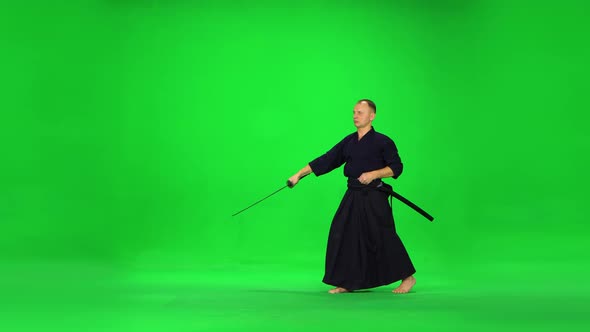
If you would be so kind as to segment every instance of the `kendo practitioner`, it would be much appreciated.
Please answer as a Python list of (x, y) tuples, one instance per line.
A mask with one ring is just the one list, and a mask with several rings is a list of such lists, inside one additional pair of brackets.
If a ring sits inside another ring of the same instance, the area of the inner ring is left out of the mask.
[(344, 175), (348, 178), (347, 189), (331, 223), (326, 251), (324, 283), (335, 287), (328, 292), (332, 294), (344, 293), (386, 285), (402, 280), (397, 288), (393, 289), (393, 293), (408, 293), (416, 283), (414, 266), (401, 240), (396, 232), (391, 206), (388, 200), (387, 187), (390, 191), (392, 187), (380, 180), (384, 178), (398, 178), (404, 169), (395, 144), (392, 139), (374, 130), (372, 123), (376, 115), (376, 104), (370, 100), (362, 99), (355, 104), (353, 111), (354, 124), (357, 130), (343, 139), (323, 155), (313, 160), (289, 179), (293, 187), (303, 177), (313, 172), (318, 177), (344, 165)]

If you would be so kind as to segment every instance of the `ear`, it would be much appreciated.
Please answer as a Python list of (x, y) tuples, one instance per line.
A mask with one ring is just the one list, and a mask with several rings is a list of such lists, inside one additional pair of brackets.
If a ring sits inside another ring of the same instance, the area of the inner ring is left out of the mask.
[(370, 115), (370, 120), (373, 121), (376, 115), (376, 113), (375, 112), (371, 112)]

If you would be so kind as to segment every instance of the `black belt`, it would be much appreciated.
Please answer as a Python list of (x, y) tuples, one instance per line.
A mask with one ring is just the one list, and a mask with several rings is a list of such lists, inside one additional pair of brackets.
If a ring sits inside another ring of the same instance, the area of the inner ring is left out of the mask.
[(394, 191), (390, 185), (385, 183), (381, 181), (374, 181), (367, 185), (360, 184), (357, 180), (351, 182), (349, 178), (348, 188), (354, 190), (364, 190), (371, 189), (380, 191), (385, 193), (389, 196), (390, 204), (392, 207), (392, 197), (394, 197), (413, 209), (414, 210), (419, 213), (431, 222), (435, 219), (431, 215), (398, 193)]

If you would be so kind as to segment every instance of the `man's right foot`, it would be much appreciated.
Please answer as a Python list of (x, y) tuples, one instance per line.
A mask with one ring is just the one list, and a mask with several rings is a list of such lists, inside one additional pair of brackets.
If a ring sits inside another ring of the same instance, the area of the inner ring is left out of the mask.
[(350, 292), (346, 289), (341, 287), (339, 287), (329, 290), (329, 293), (332, 294), (345, 293)]

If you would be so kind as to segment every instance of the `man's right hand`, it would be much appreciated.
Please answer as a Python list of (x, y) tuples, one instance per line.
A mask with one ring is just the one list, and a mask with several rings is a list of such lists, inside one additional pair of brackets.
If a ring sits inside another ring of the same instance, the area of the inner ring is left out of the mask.
[(297, 184), (300, 178), (298, 174), (296, 174), (289, 178), (288, 183), (290, 183), (289, 187), (292, 188)]
[(291, 189), (292, 188), (299, 182), (299, 180), (308, 175), (312, 173), (313, 171), (309, 165), (310, 164), (307, 165), (288, 179), (288, 185)]

